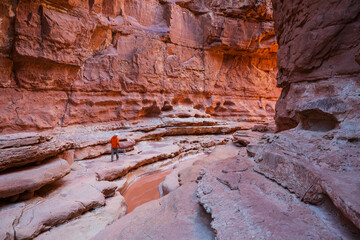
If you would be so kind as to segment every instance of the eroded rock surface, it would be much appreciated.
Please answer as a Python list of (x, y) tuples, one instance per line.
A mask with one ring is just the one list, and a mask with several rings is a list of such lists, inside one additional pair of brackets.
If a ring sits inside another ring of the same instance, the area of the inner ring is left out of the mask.
[(200, 110), (208, 115), (250, 121), (262, 121), (270, 119), (273, 115), (275, 102), (280, 92), (275, 86), (277, 44), (275, 39), (274, 24), (272, 16), (272, 5), (270, 1), (242, 1), (224, 5), (217, 1), (165, 1), (161, 0), (143, 1), (136, 0), (132, 1), (109, 0), (103, 1), (84, 1), (42, 0), (38, 1), (24, 0), (17, 1), (5, 0), (0, 3), (1, 18), (0, 59), (1, 80), (0, 85), (0, 112), (5, 113), (0, 116), (0, 132), (7, 133), (28, 130), (41, 130), (78, 124), (94, 123), (155, 117), (185, 106), (192, 111)]
[(195, 190), (196, 188), (196, 183), (188, 183), (177, 191), (173, 192), (158, 200), (155, 200), (136, 208), (129, 214), (121, 218), (108, 227), (103, 231), (96, 235), (93, 239), (142, 239), (146, 238), (161, 239), (213, 239), (214, 235), (212, 231), (209, 227), (209, 220), (207, 215), (197, 202)]
[[(55, 140), (59, 142), (69, 142), (78, 148), (66, 150), (61, 156), (66, 156), (68, 161), (58, 158), (38, 162), (34, 165), (10, 169), (0, 172), (0, 178), (4, 178), (0, 206), (0, 214), (6, 216), (7, 220), (1, 222), (0, 227), (4, 238), (17, 239), (25, 239), (36, 238), (43, 239), (64, 236), (75, 239), (89, 239), (110, 224), (126, 213), (127, 209), (124, 198), (116, 192), (123, 191), (137, 176), (163, 168), (167, 169), (180, 159), (190, 154), (195, 154), (230, 141), (231, 135), (218, 134), (210, 138), (205, 133), (212, 134), (211, 128), (198, 136), (194, 135), (179, 136), (165, 130), (169, 127), (186, 128), (188, 132), (193, 132), (200, 128), (205, 127), (210, 123), (214, 126), (220, 125), (232, 128), (230, 124), (226, 124), (221, 121), (198, 121), (194, 118), (180, 119), (152, 120), (127, 125), (105, 124), (101, 126), (66, 128), (62, 129), (60, 134), (51, 130), (51, 134), (56, 136)], [(133, 147), (133, 149), (120, 154), (119, 161), (110, 162), (110, 155), (103, 151), (97, 151), (99, 146), (104, 149), (108, 147), (108, 141), (114, 132), (119, 133), (124, 147)], [(40, 143), (36, 140), (38, 134), (27, 133), (25, 138), (15, 138), (4, 143), (4, 149), (18, 149), (23, 146), (39, 146), (49, 144), (46, 142)], [(76, 149), (94, 149), (92, 159), (76, 159)], [(236, 123), (232, 129), (243, 128), (251, 128), (246, 124)], [(93, 230), (84, 232), (80, 229), (89, 227)], [(26, 156), (19, 152), (20, 156), (26, 160)], [(77, 234), (70, 235), (70, 231), (76, 231)], [(19, 203), (10, 203), (10, 201), (19, 201)], [(43, 132), (44, 136), (49, 132)], [(13, 140), (14, 146), (10, 145)], [(195, 171), (192, 176), (196, 177)], [(101, 181), (106, 179), (111, 181)]]
[(344, 229), (338, 218), (333, 219), (329, 218), (322, 218), (319, 210), (317, 210), (302, 202), (294, 195), (284, 188), (253, 171), (254, 162), (247, 160), (244, 153), (235, 158), (230, 158), (214, 162), (204, 168), (200, 174), (201, 179), (197, 189), (199, 201), (206, 211), (211, 214), (212, 220), (211, 225), (215, 232), (218, 239), (287, 239), (291, 238), (298, 239), (356, 239), (359, 235), (351, 233), (351, 231)]
[[(0, 113), (0, 177), (9, 182), (2, 190), (0, 214), (6, 218), (0, 222), (0, 237), (12, 239), (73, 237), (79, 239), (73, 231), (88, 239), (103, 229), (96, 239), (116, 238), (137, 239), (151, 238), (218, 239), (308, 239), (358, 239), (360, 226), (359, 155), (359, 91), (360, 53), (358, 39), (360, 3), (356, 0), (328, 1), (291, 1), (272, 0), (250, 1), (176, 1), (170, 0), (132, 1), (112, 0), (101, 1), (39, 0), (3, 0), (0, 4)], [(188, 154), (195, 154), (205, 150), (198, 160), (178, 165), (162, 186), (168, 194), (164, 198), (147, 203), (117, 221), (126, 211), (124, 200), (116, 191), (121, 191), (141, 173), (170, 166)], [(275, 86), (277, 44), (273, 27), (272, 6), (274, 11), (278, 44), (278, 86), (284, 89), (276, 106), (276, 123), (279, 133), (267, 135), (255, 142), (266, 131), (272, 132), (272, 127), (254, 126), (248, 122), (262, 123), (272, 118), (278, 91)], [(110, 163), (108, 139), (115, 133), (120, 133), (122, 154), (119, 161)], [(53, 173), (44, 180), (39, 169), (46, 169), (49, 158), (63, 156), (61, 171)], [(235, 132), (233, 142), (242, 148), (240, 156), (231, 143), (221, 150), (215, 146), (230, 141), (228, 134)], [(246, 122), (224, 122), (219, 118)], [(92, 228), (84, 233), (81, 228)], [(209, 139), (208, 134), (218, 134)], [(15, 174), (7, 180), (8, 173)]]
[(338, 132), (334, 131), (327, 133), (310, 132), (305, 130), (294, 129), (275, 135), (267, 135), (258, 143), (250, 147), (256, 149), (255, 162), (256, 160), (255, 170), (274, 180), (296, 194), (299, 199), (315, 204), (321, 203), (327, 195), (332, 201), (343, 213), (348, 218), (358, 227), (360, 227), (359, 217), (360, 211), (360, 207), (358, 199), (360, 196), (359, 179), (360, 169), (359, 159), (360, 153), (358, 143), (354, 143), (348, 140), (346, 136), (342, 135), (342, 131)]
[(296, 194), (299, 199), (315, 204), (321, 204), (327, 197), (359, 230), (360, 226), (360, 202), (356, 199), (360, 199), (359, 136), (360, 105), (359, 78), (360, 66), (357, 60), (357, 54), (360, 46), (355, 33), (360, 27), (359, 15), (360, 5), (359, 1), (348, 1), (332, 2), (326, 1), (310, 2), (297, 2), (293, 3), (273, 0), (277, 35), (279, 45), (278, 60), (279, 71), (278, 76), (278, 86), (284, 88), (276, 106), (276, 126), (281, 133), (264, 137), (258, 144), (248, 146), (248, 153), (255, 158), (256, 164), (254, 169), (277, 182)]
[[(357, 55), (360, 48), (358, 43), (359, 13), (360, 5), (359, 1), (344, 0), (339, 2), (319, 1), (315, 3), (311, 1), (290, 3), (274, 0), (274, 8), (275, 28), (279, 44), (278, 59), (279, 72), (277, 78), (277, 85), (284, 88), (276, 107), (276, 123), (280, 131), (295, 127), (299, 124), (302, 129), (317, 131), (329, 131), (339, 126), (343, 128), (350, 124), (356, 127), (359, 116), (359, 78), (360, 66)], [(304, 12), (308, 13), (305, 17)]]
[(38, 166), (34, 166), (10, 171), (0, 174), (0, 198), (5, 198), (16, 195), (26, 192), (33, 192), (39, 189), (45, 185), (53, 182), (61, 178), (70, 172), (70, 166), (65, 160), (58, 158), (48, 161)]

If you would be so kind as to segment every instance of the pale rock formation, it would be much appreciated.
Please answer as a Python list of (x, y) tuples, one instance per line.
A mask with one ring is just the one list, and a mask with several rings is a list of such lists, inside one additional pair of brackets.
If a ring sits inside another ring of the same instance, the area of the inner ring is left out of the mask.
[[(323, 211), (320, 208), (311, 206), (302, 202), (294, 195), (274, 182), (270, 181), (263, 176), (253, 171), (254, 162), (247, 159), (243, 149), (242, 154), (235, 158), (217, 161), (205, 167), (200, 173), (200, 179), (197, 191), (200, 203), (211, 216), (212, 219), (211, 226), (216, 233), (217, 239), (287, 239), (291, 238), (298, 239), (357, 239), (358, 235), (354, 234), (343, 226), (337, 212), (330, 208)], [(329, 210), (334, 212), (327, 213)]]
[(46, 134), (30, 133), (21, 133), (17, 134), (12, 134), (8, 135), (0, 136), (0, 171), (13, 167), (17, 167), (26, 165), (32, 163), (40, 162), (51, 157), (56, 156), (64, 151), (74, 147), (74, 145), (70, 142), (62, 140), (50, 133)]
[(89, 185), (85, 185), (67, 193), (62, 194), (46, 201), (39, 201), (39, 203), (24, 210), (20, 218), (18, 224), (13, 228), (16, 232), (16, 239), (27, 239), (35, 237), (40, 233), (52, 227), (63, 223), (67, 220), (76, 217), (89, 210), (104, 205), (105, 203), (105, 198), (103, 194), (95, 188)]
[(210, 228), (208, 216), (197, 202), (195, 191), (196, 187), (196, 183), (188, 183), (177, 191), (171, 193), (160, 199), (149, 202), (136, 208), (129, 214), (121, 218), (96, 235), (93, 239), (130, 239), (142, 239), (146, 238), (161, 239), (214, 239), (214, 234)]
[(59, 158), (55, 158), (44, 163), (38, 166), (33, 166), (20, 169), (17, 169), (0, 174), (0, 198), (5, 198), (16, 195), (26, 192), (33, 192), (39, 189), (45, 185), (53, 182), (61, 178), (70, 172), (70, 167), (68, 163), (64, 160)]
[(125, 215), (127, 207), (124, 198), (117, 192), (114, 197), (107, 198), (105, 206), (86, 213), (80, 217), (51, 229), (48, 231), (41, 234), (33, 239), (40, 240), (42, 239), (45, 240), (49, 239), (60, 240), (66, 239), (71, 240), (85, 240), (90, 239), (107, 226), (119, 218)]

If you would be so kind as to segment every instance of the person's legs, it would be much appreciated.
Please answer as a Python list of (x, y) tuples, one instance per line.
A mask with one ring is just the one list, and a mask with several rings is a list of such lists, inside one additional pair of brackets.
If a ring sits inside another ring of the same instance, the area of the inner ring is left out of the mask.
[(111, 148), (111, 163), (113, 161), (114, 149), (115, 148)]
[(116, 150), (116, 160), (120, 159), (119, 158), (119, 153), (118, 155), (119, 151), (119, 148), (116, 148), (115, 152)]

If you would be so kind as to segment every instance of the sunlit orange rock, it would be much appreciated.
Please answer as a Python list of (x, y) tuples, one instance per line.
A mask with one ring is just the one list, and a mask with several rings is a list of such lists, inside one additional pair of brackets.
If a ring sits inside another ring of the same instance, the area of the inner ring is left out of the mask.
[(0, 10), (2, 14), (0, 49), (1, 94), (0, 109), (1, 114), (0, 121), (0, 132), (5, 133), (29, 130), (40, 130), (71, 125), (134, 119), (159, 116), (167, 104), (176, 107), (186, 106), (206, 113), (216, 117), (245, 121), (268, 121), (274, 114), (275, 102), (279, 95), (279, 90), (275, 86), (277, 44), (273, 25), (271, 1), (262, 1), (231, 3), (224, 4), (217, 1), (129, 1), (111, 0), (79, 1), (71, 0), (40, 1), (20, 0), (16, 5), (7, 0), (0, 2)]

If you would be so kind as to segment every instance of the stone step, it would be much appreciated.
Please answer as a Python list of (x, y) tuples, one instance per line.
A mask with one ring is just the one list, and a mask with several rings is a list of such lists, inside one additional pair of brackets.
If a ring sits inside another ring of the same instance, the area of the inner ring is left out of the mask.
[(0, 174), (0, 198), (6, 198), (11, 196), (15, 196), (22, 193), (27, 192), (33, 192), (39, 189), (45, 185), (55, 181), (61, 178), (70, 172), (70, 167), (67, 161), (60, 158), (55, 158), (44, 162), (40, 165), (32, 166), (24, 168), (17, 169), (7, 172)]
[[(88, 211), (105, 205), (105, 197), (113, 196), (117, 188), (116, 183), (104, 182), (95, 182), (91, 184), (82, 184), (72, 188), (64, 189), (53, 197), (48, 198), (38, 197), (33, 199), (26, 203), (26, 206), (21, 206), (22, 210), (13, 226), (13, 230), (16, 235), (16, 239), (29, 239), (35, 237), (41, 233), (53, 227), (61, 224), (71, 219), (75, 218)], [(4, 211), (0, 208), (0, 212)]]

